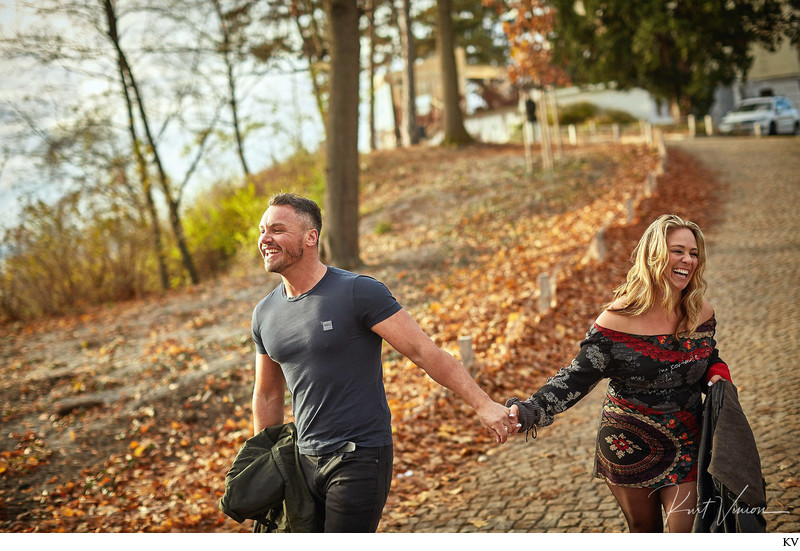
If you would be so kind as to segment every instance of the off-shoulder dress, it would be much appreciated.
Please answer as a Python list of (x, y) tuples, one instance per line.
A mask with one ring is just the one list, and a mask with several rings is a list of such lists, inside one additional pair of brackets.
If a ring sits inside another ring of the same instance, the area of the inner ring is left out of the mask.
[(581, 344), (579, 353), (570, 365), (561, 369), (527, 400), (509, 399), (507, 405), (518, 404), (521, 422), (525, 431), (552, 424), (555, 415), (568, 409), (592, 390), (600, 380), (607, 378), (609, 382), (602, 409), (596, 443), (594, 475), (616, 485), (628, 487), (653, 488), (696, 480), (698, 450), (702, 411), (702, 395), (711, 376), (717, 373), (730, 380), (729, 368), (720, 360), (714, 339), (716, 322), (714, 316), (689, 335), (678, 338), (672, 335), (637, 335), (615, 331), (593, 324)]

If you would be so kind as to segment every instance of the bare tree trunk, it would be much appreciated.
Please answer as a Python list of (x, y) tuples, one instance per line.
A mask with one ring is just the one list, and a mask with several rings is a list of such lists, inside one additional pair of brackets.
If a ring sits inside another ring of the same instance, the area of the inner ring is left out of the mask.
[(414, 64), (415, 54), (414, 37), (411, 29), (410, 0), (403, 0), (399, 23), (405, 68), (403, 75), (403, 122), (401, 134), (404, 146), (420, 143), (419, 138), (416, 119), (416, 97)]
[(179, 214), (179, 206), (177, 201), (173, 199), (168, 180), (159, 156), (157, 148), (150, 129), (146, 112), (138, 86), (120, 44), (117, 28), (117, 18), (114, 9), (113, 0), (103, 0), (108, 23), (108, 35), (112, 42), (117, 53), (121, 70), (125, 73), (127, 81), (135, 95), (140, 117), (142, 122), (148, 144), (152, 152), (159, 178), (159, 182), (165, 197), (169, 211), (169, 218), (184, 267), (188, 273), (193, 284), (199, 283), (199, 279), (191, 256), (189, 252)]
[(672, 99), (669, 104), (670, 110), (670, 114), (673, 120), (673, 124), (679, 125), (681, 121), (681, 108), (680, 103), (678, 99)]
[(146, 160), (141, 148), (141, 144), (136, 131), (132, 101), (130, 95), (130, 85), (127, 78), (126, 63), (118, 51), (117, 61), (121, 84), (128, 116), (128, 127), (137, 164), (137, 170), (151, 225), (151, 237), (159, 273), (161, 288), (165, 290), (169, 288), (169, 278), (158, 215), (153, 196), (151, 183)]
[(234, 64), (231, 58), (232, 54), (231, 33), (227, 25), (219, 0), (212, 0), (213, 5), (220, 23), (220, 30), (222, 37), (223, 60), (225, 64), (227, 81), (229, 92), (229, 103), (231, 110), (235, 138), (237, 146), (237, 152), (246, 178), (249, 178), (251, 174), (244, 153), (243, 138), (239, 119), (236, 81), (234, 73)]
[(137, 164), (137, 168), (150, 220), (152, 241), (158, 265), (161, 287), (165, 290), (169, 288), (169, 279), (165, 253), (163, 246), (159, 219), (153, 196), (152, 187), (146, 161), (141, 149), (141, 144), (136, 132), (132, 104), (124, 72), (120, 71), (129, 119), (129, 128)]
[(375, 111), (375, 48), (376, 40), (375, 17), (375, 4), (377, 0), (368, 0), (368, 8), (367, 8), (369, 32), (369, 60), (368, 64), (369, 76), (369, 135), (370, 151), (376, 151), (377, 145)]
[(130, 90), (124, 60), (117, 54), (117, 64), (122, 92), (125, 97), (125, 105), (128, 115), (128, 131), (131, 136), (131, 143), (136, 161), (136, 166), (144, 197), (147, 208), (147, 213), (150, 218), (151, 237), (158, 267), (158, 272), (162, 290), (169, 289), (169, 273), (167, 269), (167, 261), (161, 236), (161, 225), (158, 220), (158, 214), (153, 196), (153, 190), (147, 168), (147, 160), (144, 156), (139, 138), (136, 132), (136, 125), (133, 113), (133, 103), (131, 99)]
[(347, 269), (360, 265), (358, 230), (359, 217), (358, 208), (359, 177), (358, 170), (359, 41), (359, 12), (357, 0), (326, 0), (325, 8), (328, 19), (328, 25), (331, 62), (330, 87), (330, 102), (328, 111), (326, 149), (326, 180), (325, 203), (327, 231), (323, 231), (323, 240), (329, 263)]
[(455, 44), (452, 20), (452, 0), (437, 0), (438, 16), (438, 28), (437, 43), (441, 64), (443, 93), (444, 133), (443, 145), (463, 145), (474, 141), (465, 128), (460, 104), (461, 100), (458, 85), (458, 76), (455, 58)]
[[(312, 87), (322, 123), (327, 127), (328, 107), (325, 100), (326, 91), (325, 82), (325, 70), (320, 68), (320, 62), (324, 58), (325, 46), (322, 42), (323, 31), (319, 27), (313, 15), (315, 6), (313, 0), (300, 0), (298, 3), (303, 5), (304, 12), (309, 16), (310, 32), (305, 32), (298, 17), (293, 17), (299, 34), (308, 45), (304, 50), (308, 61)], [(309, 47), (312, 51), (307, 51)]]

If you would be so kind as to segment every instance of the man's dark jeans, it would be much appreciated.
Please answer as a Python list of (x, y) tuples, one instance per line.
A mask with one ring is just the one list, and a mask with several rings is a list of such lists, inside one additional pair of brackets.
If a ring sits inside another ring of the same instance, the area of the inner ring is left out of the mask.
[(384, 447), (358, 447), (353, 451), (338, 451), (318, 456), (300, 455), (300, 462), (310, 491), (315, 500), (319, 516), (324, 519), (324, 532), (376, 532), (389, 493), (392, 477), (393, 455), (393, 446), (389, 445)]

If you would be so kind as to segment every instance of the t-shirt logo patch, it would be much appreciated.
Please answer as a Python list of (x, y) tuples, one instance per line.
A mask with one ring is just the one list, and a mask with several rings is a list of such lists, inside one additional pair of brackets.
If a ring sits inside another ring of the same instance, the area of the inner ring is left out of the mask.
[(329, 331), (333, 330), (333, 325), (332, 321), (323, 321), (322, 323), (323, 331)]

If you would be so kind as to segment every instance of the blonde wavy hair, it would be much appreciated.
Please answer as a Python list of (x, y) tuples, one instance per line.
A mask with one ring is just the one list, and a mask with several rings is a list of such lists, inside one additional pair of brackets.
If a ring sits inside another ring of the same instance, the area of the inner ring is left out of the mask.
[[(698, 225), (673, 214), (660, 216), (647, 228), (633, 252), (631, 258), (633, 265), (626, 276), (626, 282), (614, 291), (614, 301), (624, 297), (627, 303), (621, 308), (611, 308), (611, 304), (606, 309), (627, 315), (640, 315), (658, 303), (659, 299), (662, 306), (669, 308), (677, 302), (681, 316), (674, 335), (691, 334), (703, 320), (700, 319), (704, 302), (704, 296), (707, 285), (704, 276), (706, 261), (705, 239)], [(697, 243), (698, 255), (698, 263), (690, 281), (679, 297), (674, 296), (676, 292), (669, 283), (667, 271), (670, 252), (667, 243), (668, 234), (675, 229), (688, 228), (693, 234)]]

